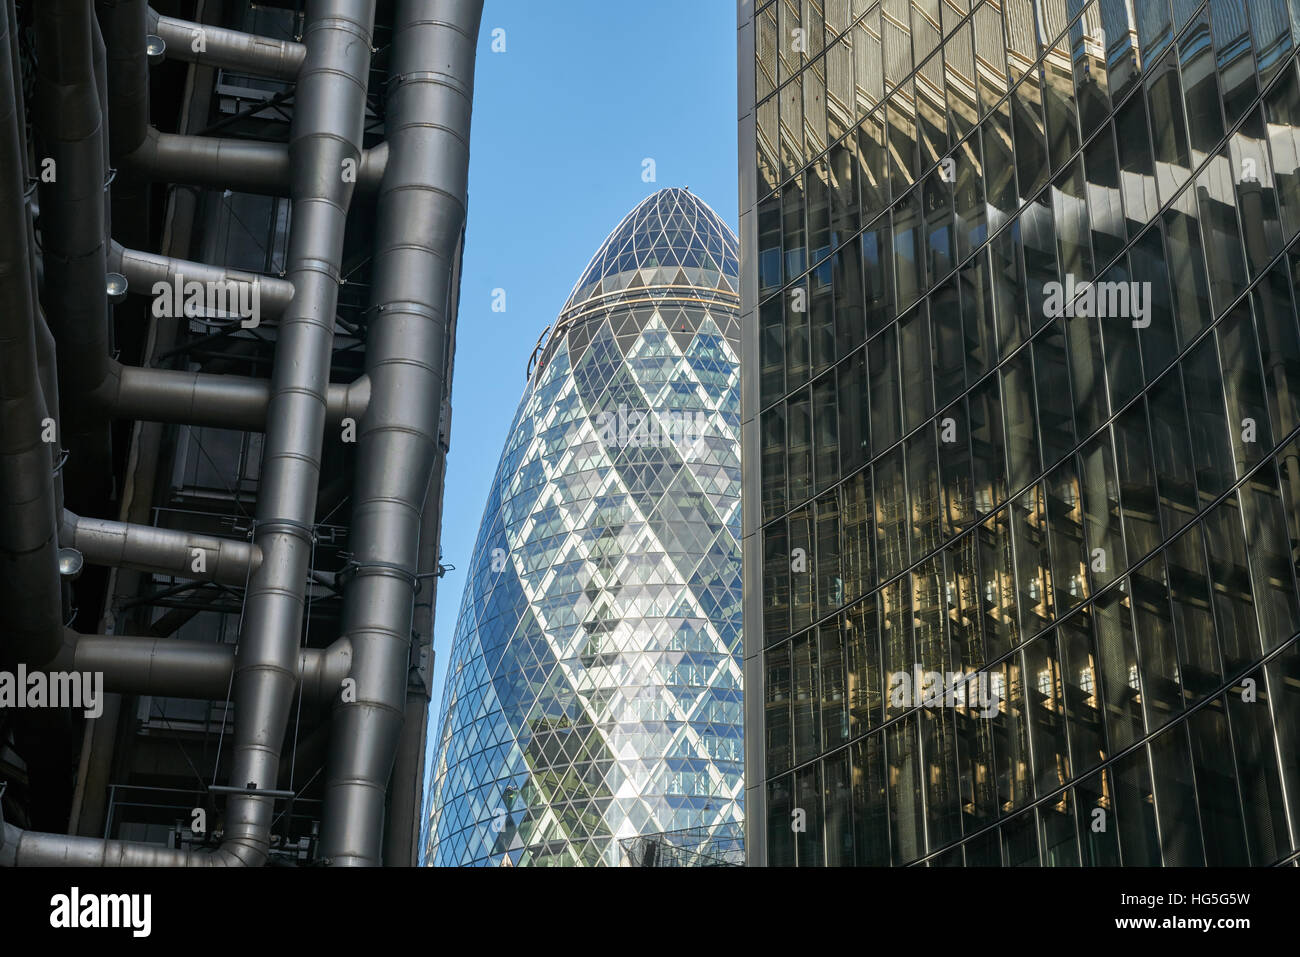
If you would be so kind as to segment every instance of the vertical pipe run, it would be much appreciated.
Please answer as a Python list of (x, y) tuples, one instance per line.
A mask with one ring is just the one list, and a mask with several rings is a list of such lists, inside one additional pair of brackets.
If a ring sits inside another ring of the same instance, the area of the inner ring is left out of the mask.
[(48, 409), (37, 368), (36, 316), (29, 246), (29, 213), (24, 193), (26, 160), (22, 152), (22, 117), (9, 36), (11, 0), (6, 0), (6, 8), (0, 14), (0, 132), (0, 606), (5, 609), (4, 631), (8, 637), (0, 646), (0, 661), (44, 665), (60, 650), (54, 636), (62, 631), (62, 601), (56, 554), (58, 548), (54, 488), (49, 445), (42, 440)]
[(344, 629), (352, 644), (356, 700), (336, 704), (327, 772), (321, 838), (321, 854), (335, 865), (362, 866), (381, 864), (385, 798), (404, 717), (422, 509), (438, 507), (438, 498), (425, 502), (436, 457), (445, 374), (453, 259), (465, 218), (473, 69), (482, 0), (400, 0), (395, 19), (386, 123), (390, 154), (377, 202), (372, 310), (365, 353), (372, 398), (359, 427), (351, 541), (355, 558), (345, 594)]
[[(319, 0), (309, 3), (304, 42), (308, 50), (299, 78), (290, 145), (293, 206), (287, 277), (296, 293), (280, 321), (273, 370), (254, 539), (265, 559), (248, 586), (233, 687), (236, 721), (231, 780), (236, 787), (274, 789), (295, 686), (321, 459), (345, 223), (361, 158), (366, 89), (376, 0)], [(227, 806), (225, 845), (245, 863), (263, 864), (268, 849), (273, 800), (236, 794)]]

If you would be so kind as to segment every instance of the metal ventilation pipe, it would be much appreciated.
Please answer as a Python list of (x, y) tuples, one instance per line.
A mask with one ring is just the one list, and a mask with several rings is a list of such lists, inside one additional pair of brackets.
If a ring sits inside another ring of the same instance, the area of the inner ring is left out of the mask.
[(41, 219), (47, 316), (58, 347), (58, 372), (61, 389), (63, 444), (70, 450), (76, 475), (83, 480), (80, 499), (93, 500), (108, 493), (106, 488), (94, 491), (95, 483), (106, 484), (111, 475), (109, 430), (90, 398), (108, 375), (109, 317), (105, 278), (105, 146), (98, 87), (94, 70), (96, 31), (90, 4), (80, 0), (47, 0), (36, 6), (36, 35), (38, 51), (37, 87), (42, 121), (38, 136), (43, 173), (53, 173), (53, 181), (41, 176)]
[[(280, 753), (298, 676), (300, 636), (317, 492), (345, 222), (355, 184), (344, 172), (360, 164), (375, 0), (310, 0), (305, 38), (307, 53), (300, 75), (291, 138), (293, 215), (287, 273), (297, 292), (280, 325), (271, 385), (254, 542), (264, 560), (249, 584), (233, 682), (236, 716), (230, 780), (243, 789), (227, 801), (225, 841), (215, 853), (191, 853), (139, 844), (25, 832), (4, 824), (0, 863), (171, 866), (223, 864), (262, 865), (268, 853), (274, 799), (256, 792), (275, 789)], [(61, 0), (50, 7), (78, 6), (75, 0)]]
[[(41, 439), (49, 412), (37, 371), (36, 308), (28, 242), (30, 221), (25, 198), (25, 159), (21, 147), (19, 102), (11, 55), (0, 56), (0, 607), (5, 608), (7, 641), (0, 649), (0, 660), (44, 664), (57, 654), (54, 636), (62, 633), (62, 601), (56, 554), (58, 545), (50, 446)], [(0, 17), (0, 46), (9, 47), (10, 16), (7, 8)]]
[[(291, 145), (227, 138), (162, 133), (151, 126), (139, 148), (121, 161), (136, 174), (170, 183), (215, 188), (229, 188), (238, 192), (280, 196), (291, 194), (295, 168)], [(356, 186), (363, 193), (373, 193), (382, 177), (387, 158), (387, 145), (379, 144), (374, 149), (361, 151), (357, 158)], [(305, 97), (300, 86), (295, 117)]]
[(228, 29), (200, 24), (161, 15), (149, 7), (147, 13), (148, 31), (162, 38), (165, 43), (165, 57), (291, 82), (297, 78), (306, 56), (306, 47), (301, 43), (272, 39)]
[(244, 585), (262, 563), (261, 550), (251, 543), (144, 525), (81, 517), (65, 509), (59, 539), (61, 545), (78, 549), (91, 564), (122, 567), (232, 585)]
[(120, 273), (127, 278), (131, 291), (150, 296), (155, 284), (161, 282), (171, 286), (179, 280), (221, 284), (238, 283), (255, 287), (262, 318), (276, 318), (283, 312), (294, 295), (293, 283), (275, 277), (175, 258), (156, 253), (123, 248), (118, 242), (111, 242), (106, 263), (109, 271)]
[[(230, 779), (256, 789), (274, 788), (294, 689), (319, 479), (345, 223), (355, 184), (345, 173), (360, 164), (375, 0), (317, 0), (309, 4), (305, 38), (307, 54), (300, 74), (289, 149), (293, 162), (293, 210), (287, 274), (297, 293), (280, 322), (274, 363), (254, 539), (265, 559), (248, 587), (233, 690), (237, 717)], [(245, 864), (261, 864), (267, 856), (273, 801), (245, 793), (231, 797), (227, 809), (226, 847)]]
[[(120, 418), (262, 432), (266, 429), (272, 382), (263, 378), (125, 366), (112, 362), (108, 384), (98, 395), (101, 405)], [(331, 383), (326, 385), (326, 423), (332, 427), (348, 417), (360, 421), (369, 400), (369, 379), (363, 375), (349, 384)]]
[(352, 643), (356, 701), (335, 705), (321, 834), (322, 855), (335, 864), (355, 866), (380, 864), (385, 798), (404, 715), (422, 510), (436, 456), (444, 384), (453, 258), (465, 219), (473, 69), (482, 0), (400, 0), (395, 18), (386, 126), (391, 153), (378, 198), (371, 316), (365, 353), (372, 398), (359, 426), (351, 541), (355, 558), (345, 592), (344, 628)]
[[(56, 660), (60, 670), (103, 673), (106, 692), (143, 695), (150, 694), (221, 701), (227, 697), (236, 660), (235, 645), (175, 639), (80, 634), (67, 632), (63, 651)], [(301, 649), (295, 671), (303, 700), (314, 703), (326, 700), (337, 692), (350, 667), (351, 649), (347, 638), (339, 638), (327, 649)]]

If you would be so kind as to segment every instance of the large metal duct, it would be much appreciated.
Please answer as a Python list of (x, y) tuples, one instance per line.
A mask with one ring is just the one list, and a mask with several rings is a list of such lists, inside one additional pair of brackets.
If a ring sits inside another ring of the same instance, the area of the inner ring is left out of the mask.
[(371, 314), (365, 355), (372, 397), (359, 427), (351, 542), (355, 556), (345, 590), (344, 630), (352, 642), (356, 700), (335, 705), (321, 831), (321, 854), (334, 864), (355, 866), (380, 864), (385, 799), (405, 709), (413, 606), (422, 511), (437, 452), (439, 418), (444, 392), (453, 258), (465, 219), (473, 68), (482, 0), (400, 0), (395, 17), (386, 124), (390, 155), (378, 198)]
[(108, 305), (105, 283), (105, 148), (99, 93), (94, 67), (97, 33), (90, 4), (82, 0), (45, 0), (36, 6), (37, 86), (41, 121), (37, 128), (41, 174), (41, 228), (47, 317), (56, 342), (63, 432), (61, 440), (73, 459), (70, 473), (79, 480), (68, 488), (69, 499), (78, 509), (107, 496), (112, 474), (109, 430), (90, 399), (108, 375), (110, 342)]
[[(345, 224), (355, 185), (343, 172), (361, 160), (367, 78), (376, 0), (317, 0), (309, 4), (304, 40), (308, 51), (299, 76), (289, 151), (293, 161), (293, 211), (287, 274), (297, 293), (279, 324), (253, 542), (261, 549), (265, 560), (247, 588), (233, 692), (237, 717), (232, 752), (231, 780), (252, 789), (274, 789), (294, 688), (317, 497)], [(224, 848), (244, 864), (263, 864), (268, 850), (273, 801), (250, 793), (232, 795), (227, 807)]]
[(244, 585), (262, 563), (261, 551), (252, 543), (151, 526), (82, 517), (65, 509), (58, 542), (63, 546), (75, 548), (92, 564), (128, 568), (232, 585)]
[(161, 254), (124, 248), (119, 243), (111, 242), (106, 263), (109, 271), (123, 274), (128, 281), (130, 291), (151, 297), (155, 283), (162, 282), (170, 286), (179, 281), (227, 284), (232, 283), (247, 284), (255, 288), (260, 310), (260, 318), (276, 318), (284, 311), (294, 294), (293, 283), (275, 277), (169, 257)]
[(245, 73), (260, 75), (288, 82), (296, 79), (306, 56), (306, 46), (296, 42), (272, 39), (223, 28), (200, 24), (161, 15), (149, 7), (147, 14), (149, 32), (160, 37), (165, 43), (164, 55), (169, 58)]
[[(163, 133), (151, 127), (138, 149), (122, 160), (123, 164), (136, 174), (171, 183), (214, 188), (227, 188), (241, 192), (281, 196), (290, 194), (296, 168), (291, 145), (238, 139)], [(387, 146), (381, 144), (372, 149), (360, 151), (354, 158), (357, 188), (363, 193), (373, 193), (381, 180), (387, 159)], [(300, 86), (294, 115), (300, 112), (303, 94)]]
[[(229, 693), (236, 660), (235, 645), (162, 638), (90, 635), (67, 632), (64, 646), (55, 662), (60, 670), (103, 674), (105, 692), (224, 701)], [(300, 649), (295, 673), (302, 699), (317, 704), (337, 694), (351, 664), (351, 648), (347, 638), (340, 638), (327, 649)]]
[[(26, 204), (19, 99), (9, 49), (0, 58), (0, 607), (5, 608), (4, 642), (0, 644), (0, 660), (44, 664), (58, 652), (53, 636), (62, 632), (62, 596), (57, 564), (57, 521), (50, 445), (42, 440), (48, 409), (37, 370), (36, 314), (29, 248), (29, 216)], [(4, 48), (10, 47), (10, 18), (8, 8), (0, 19)]]
[[(268, 411), (273, 389), (271, 380), (241, 376), (125, 366), (112, 362), (108, 381), (97, 397), (100, 404), (120, 418), (262, 432), (266, 429)], [(363, 375), (349, 384), (332, 383), (325, 385), (327, 425), (334, 426), (349, 417), (359, 422), (369, 401), (369, 378)]]

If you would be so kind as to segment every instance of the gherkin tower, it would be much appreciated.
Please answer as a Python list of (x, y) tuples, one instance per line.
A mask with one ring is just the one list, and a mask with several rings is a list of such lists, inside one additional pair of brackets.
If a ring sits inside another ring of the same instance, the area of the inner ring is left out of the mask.
[(424, 862), (433, 865), (618, 865), (628, 838), (668, 831), (710, 836), (739, 832), (743, 807), (739, 403), (738, 242), (721, 217), (686, 189), (669, 188), (645, 198), (610, 234), (582, 274), (532, 367), (490, 490), (459, 611), (439, 719), (431, 728), (435, 754), (426, 801)]

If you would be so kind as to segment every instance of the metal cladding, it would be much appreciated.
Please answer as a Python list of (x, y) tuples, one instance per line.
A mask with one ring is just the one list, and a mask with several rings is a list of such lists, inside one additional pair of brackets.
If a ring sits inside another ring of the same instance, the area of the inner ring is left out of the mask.
[[(392, 22), (383, 142), (364, 149), (374, 112), (371, 64), (377, 0), (308, 0), (299, 43), (161, 17), (140, 0), (100, 1), (58, 0), (36, 4), (39, 156), (53, 158), (59, 175), (41, 180), (41, 259), (34, 251), (18, 45), (10, 42), (15, 0), (0, 1), (0, 113), (0, 537), (0, 660), (102, 673), (109, 693), (234, 702), (219, 845), (182, 848), (40, 832), (0, 820), (0, 865), (192, 866), (265, 864), (279, 833), (271, 834), (284, 773), (293, 774), (299, 738), (289, 719), (304, 701), (323, 716), (309, 746), (328, 756), (319, 860), (340, 865), (383, 864), (386, 847), (404, 857), (415, 837), (385, 841), (385, 812), (393, 767), (401, 748), (403, 827), (413, 830), (425, 695), (409, 683), (413, 631), (426, 649), (431, 623), (414, 609), (432, 607), (460, 256), (464, 233), (473, 70), (480, 0), (401, 1)], [(90, 517), (64, 510), (56, 460), (41, 430), (61, 413), (71, 420), (71, 452), (108, 461), (108, 425), (117, 418), (257, 433), (256, 508), (247, 539)], [(185, 283), (252, 288), (275, 332), (269, 378), (126, 365), (112, 353), (110, 289), (124, 293), (122, 276), (132, 293)], [(112, 240), (107, 209), (149, 179), (290, 198), (292, 210), (281, 278), (129, 248)], [(211, 584), (239, 602), (238, 643), (78, 633), (65, 629), (65, 570), (86, 564)], [(147, 30), (164, 39), (168, 57), (293, 84), (289, 143), (163, 133), (150, 126)], [(349, 382), (333, 382), (335, 327), (355, 329), (339, 316), (341, 288), (364, 255), (346, 232), (349, 208), (362, 193), (375, 207), (370, 309), (365, 322), (365, 373)], [(315, 563), (320, 498), (331, 508), (322, 473), (328, 429), (356, 429), (355, 472), (350, 485), (330, 476), (329, 494), (352, 504), (348, 563), (337, 575)], [(343, 594), (343, 632), (326, 648), (302, 643), (309, 586)], [(120, 196), (109, 191), (110, 163), (137, 177)], [(52, 342), (38, 302), (38, 265), (54, 335)], [(422, 725), (414, 735), (402, 735), (408, 709)], [(349, 678), (356, 696), (338, 694)]]
[(470, 566), (447, 672), (427, 806), (424, 862), (432, 864), (570, 865), (623, 863), (619, 840), (666, 830), (738, 828), (742, 816), (741, 587), (737, 241), (722, 219), (686, 189), (663, 189), (647, 198), (610, 234), (574, 288), (521, 399), (487, 502)]

